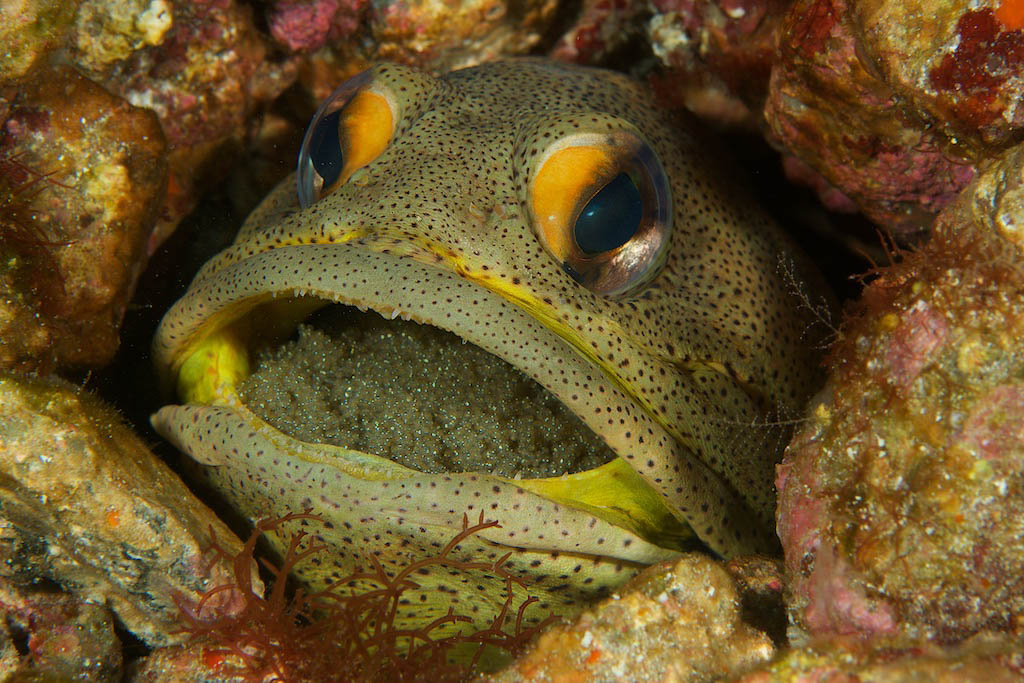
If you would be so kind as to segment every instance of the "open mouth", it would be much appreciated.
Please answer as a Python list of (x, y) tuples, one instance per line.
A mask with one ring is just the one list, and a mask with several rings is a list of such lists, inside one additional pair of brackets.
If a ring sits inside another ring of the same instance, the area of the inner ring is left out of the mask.
[[(694, 532), (666, 504), (665, 498), (618, 453), (635, 447), (630, 431), (658, 434), (659, 425), (641, 412), (576, 331), (557, 322), (542, 303), (520, 288), (499, 294), (450, 269), (353, 245), (288, 245), (254, 253), (239, 246), (210, 262), (163, 320), (154, 342), (154, 355), (166, 389), (176, 388), (182, 405), (165, 407), (153, 417), (156, 429), (202, 463), (238, 464), (273, 450), (268, 468), (303, 462), (335, 471), (355, 488), (363, 481), (422, 481), (416, 477), (455, 477), (466, 472), (481, 497), (513, 480), (520, 490), (592, 516), (666, 549), (691, 544)], [(648, 459), (677, 457), (672, 439), (652, 437), (645, 446)], [(226, 415), (237, 427), (215, 439), (200, 421), (214, 415)]]
[(376, 455), (424, 473), (485, 472), (516, 479), (553, 477), (594, 469), (615, 459), (616, 454), (555, 396), (505, 361), (441, 328), (396, 318), (392, 320), (342, 304), (332, 304), (314, 313), (284, 343), (257, 342), (253, 347), (253, 372), (238, 385), (239, 396), (252, 412), (283, 433), (303, 442), (329, 444)]

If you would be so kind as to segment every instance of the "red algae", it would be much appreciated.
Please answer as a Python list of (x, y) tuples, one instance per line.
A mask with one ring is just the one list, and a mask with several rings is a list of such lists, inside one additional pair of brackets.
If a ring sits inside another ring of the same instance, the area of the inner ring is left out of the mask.
[[(184, 630), (205, 647), (201, 655), (203, 665), (220, 675), (256, 681), (343, 681), (366, 680), (414, 681), (458, 681), (468, 679), (488, 646), (513, 654), (556, 617), (550, 617), (531, 628), (523, 628), (523, 613), (537, 598), (525, 597), (516, 608), (514, 587), (526, 588), (523, 582), (503, 568), (511, 552), (490, 563), (452, 560), (451, 552), (468, 537), (500, 524), (484, 520), (483, 512), (475, 525), (463, 516), (463, 528), (434, 556), (414, 561), (393, 575), (384, 569), (372, 553), (366, 554), (374, 570), (350, 574), (319, 591), (307, 592), (300, 586), (289, 596), (287, 579), (297, 565), (327, 549), (315, 541), (301, 549), (310, 535), (306, 530), (293, 533), (282, 561), (276, 566), (264, 559), (262, 565), (273, 577), (268, 593), (262, 597), (253, 588), (249, 569), (260, 536), (291, 522), (323, 522), (322, 518), (308, 511), (260, 521), (238, 555), (230, 555), (211, 539), (211, 560), (229, 560), (234, 568), (234, 581), (205, 592), (196, 603), (180, 596), (178, 601), (185, 624)], [(456, 573), (482, 569), (505, 584), (506, 602), (487, 629), (436, 637), (434, 632), (442, 626), (470, 621), (470, 617), (456, 614), (451, 607), (446, 614), (413, 627), (398, 628), (394, 620), (405, 590), (417, 587), (414, 576), (431, 566), (442, 566)], [(212, 597), (225, 592), (235, 592), (245, 604), (241, 610), (225, 616), (208, 607)], [(452, 656), (456, 648), (465, 656), (468, 647), (471, 656), (456, 661)], [(366, 591), (367, 583), (378, 586)]]
[(1024, 64), (1024, 30), (1003, 30), (1016, 24), (1002, 24), (998, 15), (988, 8), (965, 13), (958, 22), (957, 30), (960, 40), (955, 51), (947, 55), (930, 73), (930, 81), (938, 90), (957, 91), (967, 96), (958, 106), (959, 113), (970, 125), (985, 126), (999, 115), (998, 108), (992, 108), (999, 87)]
[(791, 35), (795, 38), (794, 49), (804, 58), (810, 60), (818, 53), (822, 51), (828, 39), (839, 20), (839, 11), (831, 0), (824, 0), (815, 3), (808, 7), (806, 12), (794, 25), (791, 30)]
[[(22, 153), (0, 152), (0, 242), (27, 262), (18, 272), (24, 276), (24, 289), (34, 295), (44, 313), (53, 313), (64, 294), (64, 282), (54, 249), (67, 243), (58, 235), (52, 235), (37, 221), (37, 197), (51, 186), (69, 187), (52, 178), (52, 172), (41, 172), (21, 162)], [(55, 273), (53, 278), (31, 277), (35, 269)]]

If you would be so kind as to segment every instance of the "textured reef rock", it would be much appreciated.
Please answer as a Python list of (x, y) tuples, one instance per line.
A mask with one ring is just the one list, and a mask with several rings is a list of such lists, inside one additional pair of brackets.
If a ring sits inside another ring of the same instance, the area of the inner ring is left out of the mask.
[(556, 8), (557, 0), (530, 0), (516, 4), (505, 0), (463, 0), (459, 2), (437, 3), (430, 0), (403, 0), (384, 3), (372, 13), (370, 31), (377, 45), (375, 58), (421, 65), (437, 73), (493, 60), (512, 54), (522, 54), (538, 43)]
[(117, 348), (120, 323), (143, 264), (149, 231), (162, 202), (166, 177), (165, 144), (158, 122), (152, 112), (131, 105), (66, 67), (43, 71), (16, 91), (9, 104), (0, 134), (0, 256), (0, 368), (41, 369), (71, 366), (101, 366), (110, 360)]
[[(153, 646), (183, 640), (175, 594), (194, 595), (231, 581), (232, 567), (207, 561), (203, 556), (212, 532), (228, 552), (238, 552), (242, 544), (122, 422), (114, 412), (65, 383), (0, 375), (0, 528), (0, 576), (22, 585), (44, 579), (57, 583), (80, 598), (107, 605), (134, 635)], [(223, 599), (217, 608), (227, 613), (239, 607)]]
[(1024, 350), (1024, 234), (1019, 223), (1024, 213), (1024, 147), (1007, 152), (938, 217), (931, 240), (894, 267), (878, 272), (833, 351), (831, 380), (803, 430), (795, 437), (778, 472), (778, 529), (784, 548), (794, 642), (806, 636), (884, 638), (893, 643), (956, 643), (984, 631), (1019, 635), (1024, 604)]
[(73, 64), (91, 79), (135, 105), (155, 111), (167, 140), (170, 175), (167, 197), (148, 246), (151, 253), (195, 205), (198, 194), (223, 175), (248, 136), (251, 117), (283, 91), (295, 79), (295, 63), (267, 59), (269, 39), (256, 28), (250, 9), (233, 0), (90, 0), (80, 5), (75, 25), (66, 42), (68, 55)]
[(1024, 10), (1017, 0), (912, 0), (655, 0), (647, 36), (664, 69), (652, 79), (663, 98), (716, 123), (762, 130), (788, 155), (784, 164), (788, 177), (815, 189), (826, 206), (836, 211), (862, 211), (869, 219), (899, 235), (922, 231), (973, 177), (980, 164), (1022, 139), (1024, 79)]
[(36, 0), (10, 0), (0, 4), (0, 55), (0, 84), (13, 82), (25, 76), (59, 45), (73, 20), (75, 12), (74, 3), (56, 2), (40, 2)]
[[(842, 195), (848, 198), (872, 220), (898, 233), (925, 228), (932, 218), (973, 177), (972, 164), (943, 146), (947, 141), (928, 124), (905, 93), (897, 93), (877, 62), (868, 60), (856, 20), (861, 3), (847, 3), (842, 0), (800, 0), (793, 5), (778, 36), (779, 58), (771, 76), (770, 95), (764, 111), (771, 131), (788, 150), (822, 177), (818, 191), (833, 208), (844, 208)], [(907, 22), (934, 21), (935, 12), (912, 13), (902, 9), (878, 27), (878, 32), (907, 33), (899, 44), (901, 51), (911, 41), (919, 41), (932, 33)], [(793, 168), (791, 175), (808, 177), (807, 169)], [(829, 184), (843, 194), (828, 196)]]
[(756, 128), (761, 124), (761, 111), (766, 98), (769, 75), (775, 59), (775, 33), (784, 15), (789, 0), (653, 0), (655, 12), (648, 25), (648, 36), (655, 54), (666, 69), (654, 79), (655, 88), (666, 101), (685, 107), (702, 117), (718, 124), (735, 125)]
[(859, 46), (900, 99), (911, 102), (923, 119), (934, 125), (936, 132), (946, 143), (963, 147), (969, 156), (976, 157), (1002, 148), (1021, 140), (1024, 112), (1021, 103), (1024, 87), (1024, 7), (1018, 0), (991, 0), (979, 2), (936, 0), (862, 0), (853, 4), (851, 16), (861, 40)]
[(129, 680), (133, 683), (249, 683), (255, 679), (247, 673), (229, 673), (232, 671), (245, 669), (242, 658), (219, 649), (210, 648), (203, 643), (158, 648), (137, 663)]
[(504, 0), (464, 0), (460, 2), (437, 3), (426, 0), (377, 2), (369, 3), (365, 0), (277, 0), (267, 9), (267, 20), (271, 34), (279, 46), (291, 52), (306, 53), (324, 49), (323, 53), (313, 55), (314, 71), (318, 62), (355, 62), (341, 69), (348, 72), (360, 69), (371, 60), (390, 60), (419, 66), (438, 73), (528, 51), (538, 43), (554, 15), (557, 0), (531, 0), (519, 4)]
[(941, 648), (931, 643), (904, 649), (889, 647), (874, 650), (855, 640), (843, 639), (817, 642), (807, 647), (790, 650), (757, 671), (732, 679), (740, 683), (784, 683), (825, 681), (847, 683), (871, 682), (876, 683), (974, 683), (978, 681), (989, 683), (1012, 683), (1024, 677), (1024, 654), (1001, 639), (976, 638), (955, 647)]
[(643, 28), (640, 20), (649, 10), (648, 5), (640, 0), (583, 0), (581, 9), (575, 22), (560, 38), (547, 55), (554, 59), (581, 64), (600, 64), (616, 50), (622, 47), (642, 33)]
[[(524, 655), (508, 668), (480, 681), (567, 680), (698, 681), (715, 680), (727, 673), (736, 675), (772, 658), (776, 647), (766, 633), (745, 621), (746, 597), (726, 568), (702, 554), (689, 554), (677, 561), (658, 564), (644, 571), (607, 599), (587, 611), (570, 624), (557, 625), (545, 631)], [(750, 560), (735, 569), (749, 578), (770, 571), (764, 561)]]
[(288, 50), (294, 52), (307, 52), (319, 49), (330, 43), (339, 42), (349, 37), (358, 28), (361, 15), (367, 4), (366, 0), (351, 0), (345, 3), (338, 0), (278, 0), (267, 9), (267, 21), (271, 36)]
[(790, 163), (791, 176), (813, 179), (825, 201), (835, 208), (848, 208), (850, 200), (875, 222), (897, 233), (920, 231), (972, 179), (978, 163), (1021, 139), (1021, 92), (1024, 85), (1024, 12), (1014, 0), (967, 3), (931, 0), (799, 0), (793, 4), (778, 35), (778, 57), (772, 73), (765, 113), (772, 135), (799, 160)]
[[(255, 116), (295, 80), (299, 62), (287, 56), (271, 59), (272, 38), (257, 29), (250, 7), (233, 0), (86, 0), (80, 3), (53, 3), (27, 0), (10, 7), (15, 18), (3, 25), (18, 28), (0, 32), (0, 53), (7, 53), (6, 61), (0, 61), (0, 92), (10, 99), (14, 80), (35, 86), (46, 80), (45, 57), (54, 55), (109, 93), (155, 113), (168, 144), (166, 155), (171, 172), (164, 203), (150, 231), (148, 247), (150, 254), (195, 205), (199, 194), (222, 177), (249, 137)], [(6, 111), (0, 99), (0, 121)]]
[(59, 681), (86, 680), (98, 683), (115, 683), (123, 679), (121, 644), (115, 632), (113, 615), (105, 606), (84, 602), (67, 594), (23, 589), (0, 577), (0, 613), (4, 617), (0, 622), (0, 674), (4, 680), (41, 681)]

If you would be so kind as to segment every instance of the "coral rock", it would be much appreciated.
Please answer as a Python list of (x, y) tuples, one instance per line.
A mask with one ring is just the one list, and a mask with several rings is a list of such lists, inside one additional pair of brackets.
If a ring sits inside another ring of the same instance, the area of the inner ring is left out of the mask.
[(165, 143), (154, 114), (133, 106), (65, 67), (39, 72), (19, 90), (0, 134), (0, 179), (6, 192), (0, 223), (0, 253), (4, 256), (0, 279), (4, 294), (0, 308), (0, 367), (43, 368), (104, 365), (117, 349), (120, 324), (138, 274), (144, 265), (146, 242), (162, 201), (166, 180)]
[(0, 6), (0, 84), (6, 84), (24, 77), (49, 54), (59, 46), (74, 17), (75, 5), (71, 3), (42, 0), (5, 0)]
[(606, 680), (655, 681), (700, 681), (717, 679), (727, 674), (737, 675), (772, 658), (776, 649), (767, 635), (742, 620), (742, 597), (727, 569), (704, 555), (692, 553), (675, 562), (655, 565), (631, 580), (617, 594), (585, 612), (571, 624), (557, 625), (544, 632), (533, 646), (509, 668), (483, 680), (489, 681)]
[(1018, 646), (1004, 640), (979, 638), (958, 646), (943, 649), (933, 644), (903, 649), (890, 647), (873, 648), (862, 643), (845, 639), (817, 642), (810, 646), (791, 650), (757, 671), (736, 679), (738, 683), (783, 683), (821, 681), (852, 683), (867, 681), (874, 683), (973, 683), (979, 681), (990, 683), (1012, 683), (1024, 677), (1024, 656)]
[[(879, 75), (879, 67), (864, 58), (864, 47), (852, 14), (863, 4), (841, 0), (798, 0), (791, 8), (778, 34), (779, 55), (772, 72), (765, 114), (772, 135), (790, 152), (814, 169), (837, 190), (854, 202), (869, 218), (896, 232), (913, 232), (928, 226), (933, 218), (974, 177), (973, 163), (948, 149), (947, 139), (932, 128), (912, 106), (904, 110), (906, 96)], [(911, 16), (931, 26), (934, 14), (909, 12), (902, 3), (892, 3), (893, 12), (883, 27), (893, 35), (904, 28), (918, 40), (929, 33), (918, 28), (909, 31)], [(905, 41), (897, 40), (900, 49), (890, 58), (903, 61)], [(827, 185), (819, 191), (835, 192)]]
[(684, 106), (700, 116), (719, 124), (740, 125), (753, 129), (761, 125), (761, 110), (766, 97), (769, 75), (775, 58), (774, 35), (788, 5), (788, 0), (656, 0), (653, 4), (656, 12), (649, 22), (648, 33), (655, 54), (667, 69), (655, 78), (655, 88), (664, 99)]
[(390, 0), (374, 7), (371, 22), (371, 35), (378, 44), (376, 58), (397, 61), (422, 67), (436, 73), (473, 65), (512, 54), (522, 54), (538, 43), (553, 17), (557, 0), (531, 0), (521, 3), (511, 3), (506, 0), (463, 0), (451, 3), (436, 3), (429, 0)]
[(896, 642), (958, 642), (983, 630), (1016, 632), (1024, 606), (1024, 352), (1024, 271), (1021, 267), (1022, 245), (1016, 223), (1023, 212), (1024, 149), (1016, 148), (995, 163), (940, 215), (930, 242), (881, 274), (867, 289), (832, 356), (833, 376), (808, 425), (794, 438), (778, 471), (778, 529), (785, 551), (792, 621), (804, 635), (886, 637)]
[(357, 29), (361, 13), (367, 3), (366, 0), (349, 0), (344, 3), (339, 0), (319, 0), (313, 3), (306, 0), (281, 0), (274, 4), (269, 12), (268, 21), (271, 34), (279, 42), (295, 53), (315, 50), (322, 47), (329, 42), (338, 41), (347, 37)]
[(104, 0), (86, 0), (81, 3), (75, 22), (76, 28), (72, 42), (77, 65), (90, 74), (100, 73), (116, 63), (131, 57), (136, 50), (161, 44), (174, 23), (174, 13), (169, 0), (122, 0), (115, 2)]
[[(106, 607), (81, 601), (68, 594), (24, 590), (0, 578), (0, 670), (4, 679), (54, 681), (88, 680), (98, 683), (122, 681), (122, 663), (121, 644), (115, 632), (113, 615)], [(19, 653), (19, 647), (24, 648), (24, 654)]]
[(219, 179), (237, 155), (247, 135), (249, 121), (253, 114), (292, 83), (298, 70), (292, 61), (267, 59), (269, 38), (257, 31), (250, 9), (234, 0), (90, 0), (81, 4), (73, 35), (68, 37), (70, 61), (90, 78), (135, 105), (155, 111), (167, 139), (170, 180), (166, 201), (147, 247), (151, 254), (191, 209), (212, 180)]
[(1021, 140), (1024, 123), (1024, 24), (1019, 3), (1014, 0), (990, 0), (979, 2), (936, 0), (860, 0), (852, 5), (854, 24), (862, 38), (859, 47), (900, 97), (911, 101), (927, 120), (935, 124), (940, 134), (969, 149), (978, 157)]
[(227, 653), (221, 648), (213, 648), (201, 643), (190, 644), (160, 648), (154, 651), (138, 663), (129, 680), (133, 683), (247, 683), (255, 679), (245, 673), (218, 673), (222, 670), (244, 670), (244, 662), (240, 657)]
[[(63, 382), (0, 376), (0, 574), (20, 584), (44, 579), (56, 582), (83, 599), (108, 605), (131, 632), (152, 646), (183, 641), (176, 594), (191, 596), (232, 581), (233, 569), (223, 563), (210, 563), (203, 555), (212, 531), (223, 548), (238, 553), (242, 544), (122, 422), (115, 413), (76, 388)], [(216, 608), (228, 614), (239, 608), (225, 592)]]

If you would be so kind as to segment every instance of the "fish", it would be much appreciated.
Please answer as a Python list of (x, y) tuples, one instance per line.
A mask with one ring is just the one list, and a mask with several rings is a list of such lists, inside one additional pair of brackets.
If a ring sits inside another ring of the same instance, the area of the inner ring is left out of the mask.
[[(815, 265), (751, 199), (697, 126), (662, 112), (643, 83), (611, 71), (527, 58), (483, 64), (437, 76), (401, 64), (377, 64), (341, 86), (324, 102), (307, 131), (296, 173), (277, 187), (245, 221), (232, 245), (206, 263), (159, 324), (152, 350), (162, 385), (179, 398), (153, 415), (155, 429), (201, 465), (212, 486), (251, 520), (311, 509), (326, 520), (313, 537), (328, 548), (301, 578), (320, 588), (378, 562), (389, 574), (437, 552), (469, 522), (498, 521), (461, 541), (452, 554), (463, 562), (499, 560), (539, 598), (525, 624), (605, 596), (646, 565), (677, 556), (697, 541), (722, 557), (779, 551), (774, 529), (774, 468), (785, 444), (785, 420), (797, 416), (822, 380), (809, 293), (823, 290)], [(423, 471), (348, 444), (316, 443), (287, 434), (252, 409), (239, 388), (254, 371), (256, 346), (286, 341), (304, 321), (328, 305), (362, 310), (441, 330), (511, 366), (553, 398), (608, 447), (609, 461), (580, 471), (534, 476), (483, 470)], [(455, 607), (484, 629), (509, 600), (505, 582), (473, 579), (444, 567), (431, 567), (404, 596), (396, 624), (422, 623)]]

